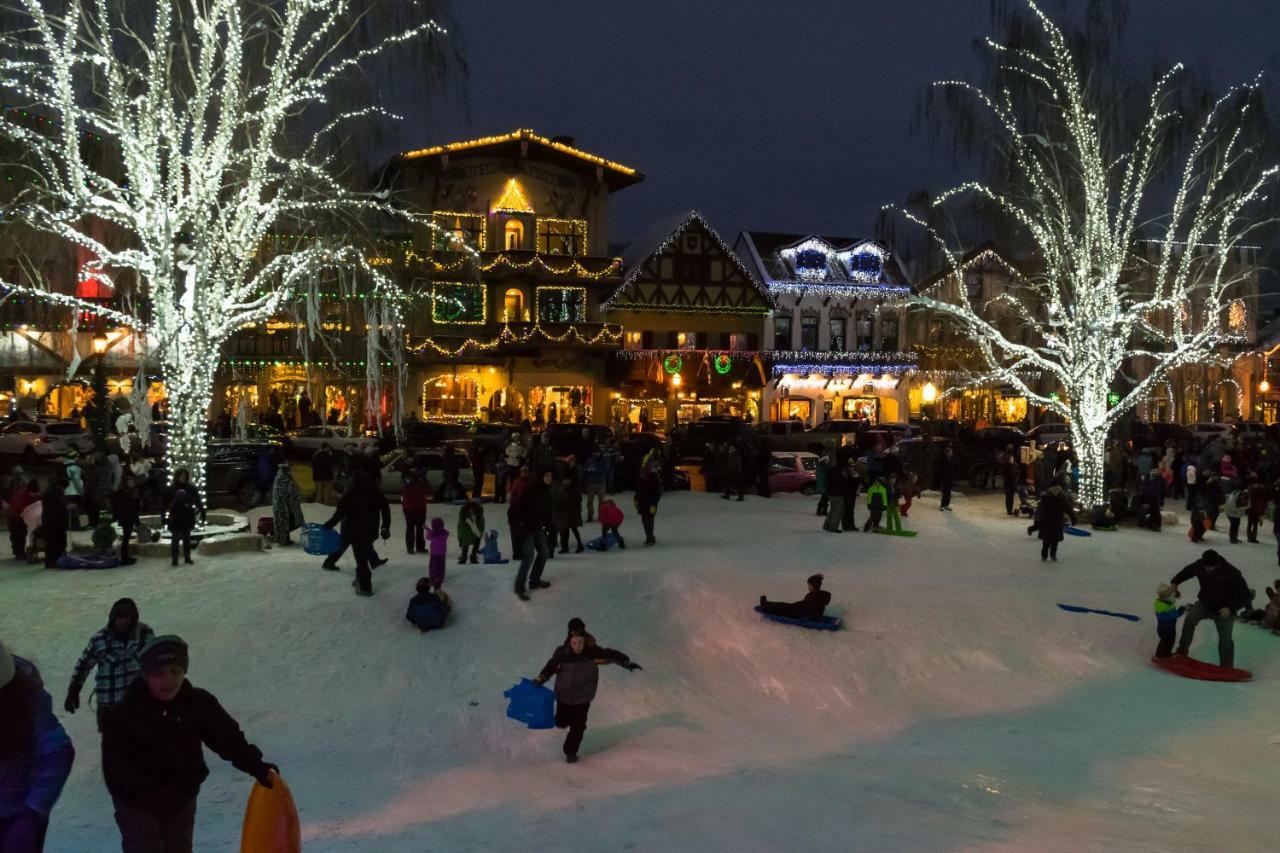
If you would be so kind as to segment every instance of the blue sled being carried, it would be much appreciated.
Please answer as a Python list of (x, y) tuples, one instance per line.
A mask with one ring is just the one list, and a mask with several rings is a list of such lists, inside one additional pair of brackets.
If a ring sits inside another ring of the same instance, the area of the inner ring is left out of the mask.
[(811, 620), (788, 617), (774, 614), (763, 611), (758, 604), (754, 610), (768, 620), (810, 629), (835, 631), (841, 629), (842, 621), (839, 617), (824, 616), (817, 620)]
[(532, 729), (549, 729), (554, 727), (555, 709), (555, 700), (553, 691), (528, 679), (522, 678), (517, 684), (502, 693), (509, 701), (506, 713), (508, 717), (523, 723)]

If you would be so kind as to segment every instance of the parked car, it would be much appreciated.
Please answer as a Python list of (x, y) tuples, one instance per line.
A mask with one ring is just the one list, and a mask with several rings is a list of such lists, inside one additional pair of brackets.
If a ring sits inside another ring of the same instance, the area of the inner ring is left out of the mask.
[(1262, 438), (1266, 436), (1267, 432), (1267, 425), (1263, 423), (1254, 421), (1241, 421), (1234, 424), (1238, 436), (1242, 438)]
[(310, 457), (322, 446), (328, 446), (336, 451), (341, 450), (350, 444), (354, 444), (360, 450), (377, 443), (376, 436), (349, 436), (344, 428), (332, 426), (312, 426), (287, 434), (289, 445), (293, 454), (302, 458)]
[(1039, 448), (1064, 442), (1070, 443), (1071, 439), (1070, 428), (1066, 423), (1044, 423), (1034, 427), (1027, 431), (1028, 438), (1033, 442), (1035, 447)]
[(891, 433), (895, 437), (895, 442), (910, 437), (921, 437), (924, 433), (923, 428), (915, 424), (900, 422), (881, 422), (873, 428)]
[[(263, 452), (280, 452), (280, 445), (273, 443), (220, 439), (209, 442), (206, 470), (205, 499), (206, 508), (211, 508), (229, 497), (234, 504), (242, 507), (252, 505), (257, 489), (257, 462)], [(169, 473), (161, 460), (152, 465), (142, 489), (144, 505), (157, 506), (164, 495)]]
[(613, 429), (607, 425), (593, 424), (582, 424), (558, 423), (549, 425), (545, 428), (544, 433), (549, 436), (550, 442), (557, 455), (561, 457), (571, 454), (576, 454), (580, 452), (584, 430), (588, 431), (591, 439), (595, 445), (599, 446), (612, 439), (614, 435)]
[(769, 487), (772, 492), (799, 492), (806, 495), (814, 494), (816, 487), (816, 474), (819, 456), (809, 452), (772, 452), (769, 476)]
[(740, 418), (720, 417), (707, 417), (694, 422), (677, 426), (671, 433), (671, 443), (680, 457), (675, 462), (704, 458), (708, 444), (718, 444), (727, 441), (749, 440), (753, 438), (750, 425)]
[(79, 453), (88, 452), (93, 447), (92, 437), (77, 422), (63, 421), (15, 421), (0, 429), (0, 454), (20, 457), (29, 463), (62, 455), (74, 448)]
[(1129, 436), (1136, 446), (1144, 448), (1151, 447), (1162, 447), (1170, 443), (1179, 448), (1185, 448), (1190, 445), (1194, 437), (1191, 431), (1186, 427), (1179, 424), (1162, 422), (1150, 423), (1135, 420), (1129, 424)]
[(404, 425), (403, 444), (414, 449), (427, 448), (436, 448), (442, 446), (448, 441), (466, 440), (472, 436), (467, 424), (455, 422), (423, 421), (412, 421)]
[(785, 452), (812, 451), (815, 444), (821, 448), (822, 443), (811, 436), (807, 427), (803, 422), (796, 420), (781, 420), (779, 421), (764, 421), (757, 424), (754, 430), (755, 438), (771, 451)]
[(1200, 422), (1187, 425), (1192, 436), (1201, 440), (1206, 440), (1214, 438), (1227, 438), (1235, 434), (1235, 425), (1227, 423), (1218, 423)]
[[(643, 460), (649, 452), (656, 449), (666, 459), (668, 455), (669, 440), (653, 432), (627, 434), (618, 443), (621, 461), (615, 474), (615, 491), (633, 490), (635, 486), (634, 476)], [(691, 483), (687, 474), (677, 469), (674, 464), (666, 464), (664, 468), (664, 489), (668, 491), (690, 490)]]
[[(381, 457), (381, 486), (384, 494), (390, 497), (399, 496), (402, 490), (405, 471), (406, 450), (397, 448)], [(414, 452), (415, 462), (425, 467), (427, 482), (433, 495), (443, 482), (444, 456), (442, 449), (430, 449)], [(474, 487), (474, 478), (471, 468), (464, 461), (459, 470), (459, 483), (470, 495)]]

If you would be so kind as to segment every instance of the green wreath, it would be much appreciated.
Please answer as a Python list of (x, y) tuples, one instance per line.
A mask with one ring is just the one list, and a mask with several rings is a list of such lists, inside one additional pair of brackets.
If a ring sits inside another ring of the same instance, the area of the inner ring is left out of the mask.
[(663, 362), (664, 370), (669, 374), (673, 375), (679, 373), (683, 367), (683, 361), (680, 355), (673, 353), (665, 358)]
[(732, 368), (732, 359), (727, 353), (720, 353), (715, 358), (713, 364), (718, 374), (725, 375), (729, 373)]

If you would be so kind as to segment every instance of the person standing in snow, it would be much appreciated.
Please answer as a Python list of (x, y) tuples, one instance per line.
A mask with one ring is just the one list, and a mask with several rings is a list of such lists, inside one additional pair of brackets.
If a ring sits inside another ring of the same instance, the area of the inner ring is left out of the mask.
[(1051, 559), (1056, 562), (1058, 545), (1064, 539), (1064, 531), (1068, 519), (1075, 524), (1075, 515), (1060, 483), (1054, 482), (1042, 496), (1039, 503), (1036, 524), (1039, 537), (1042, 543), (1041, 556), (1042, 562)]
[(565, 460), (552, 492), (554, 505), (553, 513), (560, 544), (560, 554), (568, 553), (570, 533), (576, 541), (576, 553), (581, 553), (585, 550), (580, 531), (582, 524), (582, 497), (575, 457), (571, 453)]
[(301, 527), (306, 523), (302, 508), (300, 494), (289, 464), (280, 464), (272, 488), (271, 500), (274, 534), (276, 545), (293, 545), (290, 535), (292, 531)]
[(585, 733), (590, 706), (597, 692), (600, 664), (616, 663), (631, 671), (642, 669), (639, 665), (631, 662), (628, 656), (621, 652), (588, 644), (585, 630), (572, 630), (566, 643), (557, 649), (534, 681), (541, 685), (554, 676), (556, 701), (555, 726), (568, 729), (563, 748), (567, 763), (575, 763)]
[(821, 589), (825, 577), (820, 572), (807, 578), (808, 591), (802, 601), (789, 603), (779, 602), (770, 602), (764, 594), (760, 598), (759, 610), (762, 612), (787, 618), (815, 621), (822, 619), (826, 607), (830, 604), (832, 594)]
[[(367, 597), (372, 595), (371, 572), (377, 556), (373, 545), (380, 532), (383, 541), (390, 537), (390, 511), (388, 502), (367, 471), (358, 468), (351, 485), (343, 494), (332, 517), (322, 525), (330, 529), (342, 522), (341, 533), (343, 542), (350, 546), (357, 563), (355, 584), (358, 595)], [(331, 557), (334, 561), (336, 569), (336, 557)]]
[(1177, 605), (1176, 600), (1178, 593), (1175, 587), (1169, 583), (1161, 583), (1158, 587), (1154, 608), (1159, 642), (1155, 655), (1158, 659), (1171, 657), (1176, 639), (1176, 625), (1178, 619), (1186, 609)]
[(445, 578), (449, 532), (444, 526), (443, 520), (437, 516), (431, 519), (430, 528), (427, 534), (429, 553), (428, 575), (434, 589), (438, 589), (442, 586)]
[(1180, 584), (1194, 578), (1199, 582), (1198, 600), (1187, 609), (1181, 636), (1176, 654), (1188, 655), (1198, 623), (1207, 618), (1213, 619), (1218, 633), (1219, 665), (1230, 668), (1234, 665), (1234, 646), (1232, 634), (1236, 612), (1250, 602), (1250, 590), (1240, 571), (1212, 549), (1207, 549), (1201, 557), (1169, 579), (1176, 595)]
[(112, 512), (115, 520), (121, 527), (120, 565), (131, 565), (137, 561), (129, 555), (129, 544), (135, 529), (140, 524), (141, 510), (141, 499), (137, 489), (136, 479), (131, 474), (124, 477), (121, 488), (112, 495)]
[(548, 557), (550, 548), (546, 532), (551, 515), (551, 495), (552, 473), (549, 469), (543, 471), (539, 479), (526, 478), (527, 468), (521, 471), (521, 481), (525, 484), (517, 488), (513, 487), (508, 517), (514, 540), (518, 536), (518, 551), (521, 561), (515, 581), (515, 594), (522, 600), (529, 600), (527, 589), (549, 588), (551, 584), (541, 578)]
[(10, 654), (0, 641), (0, 853), (42, 853), (51, 810), (57, 801), (70, 773), (75, 753), (70, 739), (53, 713), (51, 697), (44, 688), (38, 670), (28, 661)]
[(315, 485), (315, 493), (314, 502), (326, 505), (332, 505), (336, 500), (336, 495), (334, 491), (334, 455), (331, 447), (327, 444), (322, 444), (320, 448), (314, 453), (311, 460), (312, 478)]
[(131, 682), (117, 711), (106, 717), (103, 729), (102, 768), (125, 852), (184, 853), (192, 850), (197, 797), (202, 784), (210, 772), (202, 755), (204, 746), (269, 789), (279, 769), (263, 760), (262, 752), (247, 741), (241, 729), (213, 695), (192, 685), (186, 678), (189, 664), (189, 647), (180, 637), (169, 635), (154, 638), (140, 652), (141, 677)]
[(27, 526), (23, 520), (23, 513), (34, 501), (39, 500), (38, 493), (32, 492), (20, 467), (15, 466), (16, 476), (11, 479), (11, 485), (5, 495), (5, 510), (11, 548), (15, 560), (26, 560), (26, 548)]
[(457, 528), (457, 535), (460, 548), (460, 552), (458, 560), (459, 564), (467, 563), (478, 564), (478, 550), (483, 538), (485, 530), (485, 521), (483, 507), (477, 500), (471, 499), (464, 504), (460, 511)]
[(634, 505), (640, 517), (645, 534), (644, 547), (656, 545), (654, 530), (657, 511), (662, 492), (659, 474), (653, 465), (646, 464), (641, 468), (635, 490)]
[(131, 598), (121, 598), (112, 606), (106, 626), (92, 636), (75, 666), (64, 704), (64, 711), (73, 715), (80, 706), (80, 692), (91, 670), (96, 669), (94, 695), (96, 700), (98, 729), (102, 730), (104, 718), (123, 701), (126, 689), (141, 671), (139, 656), (142, 649), (154, 636), (153, 630), (139, 619), (138, 607)]
[(953, 449), (949, 446), (945, 446), (938, 458), (934, 472), (934, 486), (941, 494), (939, 510), (950, 511), (951, 494), (954, 480), (954, 473), (955, 465), (953, 457)]
[(43, 495), (40, 531), (44, 541), (44, 564), (47, 569), (57, 567), (57, 560), (67, 552), (68, 518), (68, 508), (64, 492), (66, 481), (61, 477), (48, 488)]
[(401, 504), (405, 525), (405, 539), (407, 554), (422, 553), (426, 551), (426, 516), (428, 500), (427, 490), (421, 479), (414, 474), (408, 474), (401, 495)]
[(69, 529), (74, 530), (81, 529), (79, 512), (84, 499), (84, 490), (83, 471), (78, 461), (79, 456), (75, 448), (67, 451), (63, 474), (66, 483), (63, 489), (63, 494), (66, 500), (66, 510), (68, 517)]

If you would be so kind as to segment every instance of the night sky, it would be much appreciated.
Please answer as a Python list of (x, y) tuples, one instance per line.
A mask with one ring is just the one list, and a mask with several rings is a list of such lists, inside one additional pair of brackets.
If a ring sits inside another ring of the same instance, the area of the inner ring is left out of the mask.
[[(523, 0), (469, 0), (456, 3), (457, 29), (469, 67), (467, 115), (456, 109), (443, 127), (426, 131), (412, 119), (403, 129), (409, 146), (529, 127), (547, 135), (570, 134), (582, 148), (643, 170), (647, 180), (614, 196), (612, 239), (624, 242), (655, 219), (697, 206), (730, 241), (740, 228), (870, 235), (878, 208), (920, 187), (939, 188), (974, 171), (910, 132), (910, 120), (920, 94), (933, 79), (975, 76), (974, 38), (995, 32), (986, 0)], [(1280, 96), (1280, 4), (1273, 0), (1134, 0), (1123, 46), (1140, 69), (1181, 58), (1224, 86), (1263, 71), (1271, 78), (1274, 104)]]

